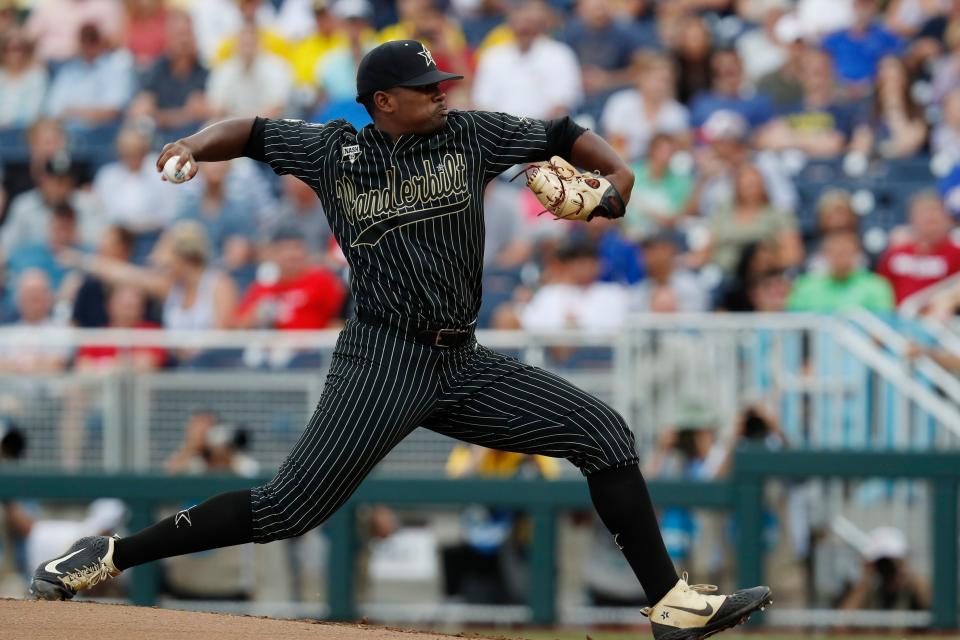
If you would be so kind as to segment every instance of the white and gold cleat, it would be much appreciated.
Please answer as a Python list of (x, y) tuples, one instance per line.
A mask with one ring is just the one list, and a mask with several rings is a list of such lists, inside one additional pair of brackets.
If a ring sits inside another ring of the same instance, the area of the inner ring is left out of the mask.
[(682, 579), (658, 602), (652, 607), (644, 608), (641, 612), (650, 619), (655, 640), (701, 640), (746, 621), (752, 613), (772, 603), (770, 587), (760, 586), (736, 591), (729, 595), (707, 595), (718, 590), (715, 585), (687, 585), (687, 573), (683, 573)]
[(60, 600), (71, 599), (79, 590), (89, 588), (101, 582), (114, 577), (122, 573), (113, 564), (113, 557), (115, 537), (103, 536), (92, 536), (79, 539), (61, 556), (42, 563), (37, 567), (30, 585), (30, 592), (35, 598), (49, 600)]

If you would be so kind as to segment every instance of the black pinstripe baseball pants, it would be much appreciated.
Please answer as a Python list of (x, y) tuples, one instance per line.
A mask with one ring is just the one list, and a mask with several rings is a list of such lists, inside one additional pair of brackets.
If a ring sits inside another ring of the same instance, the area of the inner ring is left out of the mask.
[(587, 475), (606, 469), (638, 464), (633, 435), (620, 415), (604, 403), (557, 376), (474, 344), (452, 349), (434, 348), (407, 340), (394, 330), (350, 319), (339, 337), (321, 399), (309, 424), (272, 481), (251, 491), (253, 541), (261, 543), (298, 536), (321, 524), (345, 502), (371, 470), (396, 445), (418, 427), (491, 448), (569, 459)]

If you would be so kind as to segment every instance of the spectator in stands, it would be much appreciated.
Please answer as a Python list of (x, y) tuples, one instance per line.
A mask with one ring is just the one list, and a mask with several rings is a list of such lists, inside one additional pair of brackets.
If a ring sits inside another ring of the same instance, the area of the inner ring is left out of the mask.
[(734, 273), (725, 280), (717, 290), (717, 310), (733, 312), (752, 312), (756, 311), (777, 312), (784, 311), (791, 285), (779, 263), (776, 247), (770, 243), (757, 242), (747, 245), (742, 251)]
[(781, 111), (782, 115), (764, 126), (758, 133), (756, 144), (761, 148), (774, 150), (799, 149), (808, 156), (818, 158), (828, 158), (840, 156), (845, 150), (854, 130), (856, 115), (853, 105), (838, 99), (831, 59), (825, 52), (810, 47), (804, 54), (801, 65), (802, 98), (798, 103), (787, 106)]
[(318, 60), (314, 68), (313, 78), (320, 92), (323, 101), (355, 106), (357, 69), (360, 61), (367, 52), (376, 46), (375, 33), (371, 27), (373, 8), (368, 0), (337, 0), (332, 11), (342, 24), (341, 32), (347, 38), (342, 44), (334, 46)]
[[(820, 195), (816, 207), (816, 226), (809, 235), (805, 234), (804, 241), (809, 255), (806, 266), (806, 272), (823, 273), (827, 271), (827, 265), (819, 246), (826, 237), (835, 232), (850, 232), (860, 236), (860, 218), (853, 209), (851, 193), (842, 189), (829, 189)], [(867, 267), (867, 257), (861, 252), (858, 257), (858, 266)]]
[(165, 471), (170, 474), (177, 474), (191, 470), (195, 472), (202, 471), (205, 466), (202, 452), (206, 445), (208, 434), (216, 425), (220, 424), (221, 419), (218, 413), (206, 408), (200, 408), (191, 412), (184, 427), (183, 439), (178, 449), (168, 456), (164, 464)]
[(777, 32), (777, 26), (790, 7), (790, 3), (782, 0), (768, 0), (763, 3), (760, 17), (760, 24), (758, 28), (749, 29), (737, 38), (735, 47), (740, 58), (744, 63), (745, 76), (751, 83), (755, 83), (768, 74), (775, 73), (785, 64), (788, 56), (787, 48), (793, 41), (784, 41)]
[(787, 305), (791, 311), (840, 312), (861, 308), (876, 312), (890, 312), (894, 307), (893, 293), (888, 282), (884, 278), (858, 266), (861, 249), (858, 235), (851, 231), (836, 231), (823, 238), (822, 252), (827, 268), (826, 273), (810, 273), (800, 276), (795, 282)]
[(920, 192), (911, 201), (909, 215), (909, 240), (903, 244), (891, 246), (881, 258), (877, 271), (891, 282), (898, 306), (910, 296), (939, 281), (960, 271), (960, 247), (952, 239), (950, 234), (953, 222), (936, 192)]
[(62, 119), (69, 130), (88, 131), (117, 122), (133, 94), (134, 86), (132, 59), (126, 50), (111, 51), (97, 24), (89, 23), (82, 26), (79, 33), (79, 55), (68, 60), (54, 74), (46, 104), (46, 115)]
[(674, 84), (673, 71), (669, 58), (657, 53), (642, 53), (636, 56), (631, 70), (634, 87), (614, 93), (606, 103), (601, 120), (603, 131), (613, 147), (627, 160), (638, 160), (646, 155), (651, 139), (658, 133), (671, 134), (683, 147), (689, 139), (690, 129), (688, 110), (673, 99), (672, 90)]
[(539, 288), (527, 304), (518, 313), (519, 324), (523, 329), (544, 331), (577, 328), (586, 331), (603, 331), (621, 327), (626, 320), (629, 303), (628, 289), (622, 285), (609, 282), (599, 282), (600, 262), (596, 246), (587, 242), (571, 242), (559, 248), (544, 269), (544, 285)]
[[(569, 113), (582, 101), (581, 69), (574, 52), (568, 45), (546, 36), (549, 23), (549, 8), (540, 0), (529, 0), (513, 8), (509, 14), (509, 23), (513, 36), (513, 40), (489, 48), (480, 54), (472, 95), (475, 106), (480, 109), (503, 111), (534, 118), (554, 118)], [(542, 73), (545, 65), (552, 69), (549, 74)]]
[(925, 611), (929, 609), (932, 599), (929, 585), (917, 575), (916, 571), (910, 564), (908, 558), (909, 547), (905, 535), (896, 527), (884, 526), (872, 530), (862, 551), (863, 561), (860, 577), (842, 599), (838, 608), (845, 610), (878, 609), (886, 611), (902, 610)]
[(853, 0), (854, 20), (850, 27), (828, 35), (822, 42), (822, 47), (833, 59), (839, 80), (849, 91), (851, 95), (862, 96), (868, 92), (876, 74), (881, 59), (889, 55), (898, 55), (903, 49), (903, 43), (899, 37), (889, 31), (877, 18), (877, 0)]
[(280, 177), (283, 197), (279, 200), (276, 215), (269, 223), (267, 231), (270, 235), (280, 228), (295, 228), (305, 243), (309, 253), (314, 260), (319, 259), (326, 255), (331, 242), (332, 234), (322, 205), (311, 187), (299, 179), (291, 175)]
[(932, 18), (941, 16), (946, 10), (951, 0), (892, 0), (886, 3), (884, 21), (887, 27), (893, 32), (904, 38), (909, 39), (915, 37), (919, 32)]
[(61, 260), (98, 278), (110, 286), (129, 285), (140, 287), (149, 297), (163, 304), (163, 326), (168, 329), (181, 330), (225, 329), (231, 327), (237, 295), (235, 287), (230, 277), (211, 266), (209, 243), (202, 225), (193, 221), (178, 221), (163, 233), (151, 256), (152, 267), (139, 267), (106, 254), (86, 255), (68, 252), (61, 256)]
[(263, 270), (264, 275), (247, 290), (236, 311), (235, 323), (238, 328), (272, 328), (284, 330), (311, 329), (321, 329), (336, 326), (340, 321), (346, 295), (344, 284), (327, 269), (311, 265), (306, 244), (296, 228), (282, 227), (274, 231), (267, 253), (271, 266)]
[(216, 413), (206, 410), (200, 410), (191, 415), (186, 426), (184, 440), (179, 449), (168, 457), (164, 465), (166, 472), (172, 474), (195, 474), (222, 472), (227, 472), (246, 477), (255, 477), (259, 472), (259, 463), (244, 452), (249, 443), (249, 435), (246, 429), (222, 422)]
[(15, 246), (32, 243), (42, 243), (46, 241), (50, 218), (54, 207), (66, 202), (76, 211), (81, 243), (94, 246), (103, 227), (103, 220), (92, 195), (77, 189), (74, 164), (68, 155), (60, 154), (49, 159), (37, 176), (38, 187), (17, 196), (11, 204), (5, 224), (0, 229), (0, 254), (9, 255)]
[(312, 15), (314, 19), (314, 32), (296, 44), (292, 52), (292, 61), (296, 84), (301, 87), (311, 87), (315, 81), (318, 62), (328, 53), (346, 43), (346, 39), (339, 27), (338, 20), (331, 10), (331, 2), (327, 0), (311, 0)]
[[(27, 157), (22, 160), (7, 160), (3, 167), (3, 186), (8, 196), (8, 206), (16, 196), (36, 187), (38, 177), (44, 173), (47, 162), (53, 157), (67, 152), (67, 138), (59, 121), (49, 118), (40, 118), (31, 124), (26, 133)], [(73, 162), (79, 184), (88, 184), (90, 179), (88, 167), (82, 162)]]
[(9, 31), (0, 37), (0, 128), (25, 128), (39, 118), (48, 84), (47, 69), (35, 59), (33, 44), (22, 29), (17, 28)]
[(255, 26), (245, 25), (240, 31), (236, 54), (211, 73), (208, 80), (207, 91), (213, 117), (244, 116), (281, 117), (291, 97), (292, 85), (292, 74), (288, 64), (284, 59), (260, 49)]
[[(120, 347), (113, 345), (88, 345), (79, 348), (75, 357), (75, 368), (79, 371), (106, 371), (129, 370), (140, 373), (153, 371), (162, 367), (166, 358), (165, 350), (161, 347), (149, 346)], [(146, 297), (141, 289), (128, 285), (118, 285), (111, 290), (107, 302), (107, 327), (117, 329), (150, 329), (159, 328), (158, 324), (145, 320), (146, 306)]]
[(133, 258), (135, 262), (143, 263), (162, 231), (175, 217), (180, 193), (175, 186), (158, 178), (156, 167), (156, 155), (150, 152), (150, 139), (142, 132), (130, 126), (118, 132), (116, 142), (117, 160), (99, 168), (94, 181), (94, 192), (99, 200), (98, 205), (106, 223), (123, 227), (135, 234), (136, 242)]
[(720, 209), (733, 206), (732, 198), (735, 191), (734, 179), (737, 167), (745, 163), (754, 163), (763, 175), (765, 188), (773, 206), (779, 210), (792, 211), (796, 209), (798, 197), (793, 180), (784, 167), (778, 154), (768, 151), (753, 152), (747, 143), (749, 124), (745, 118), (732, 111), (723, 110), (713, 113), (700, 130), (700, 135), (706, 144), (696, 150), (696, 182), (694, 196), (690, 201), (690, 208), (708, 220)]
[[(196, 190), (186, 193), (177, 213), (177, 219), (196, 221), (204, 227), (212, 251), (211, 260), (215, 263), (219, 262), (229, 241), (236, 238), (251, 244), (255, 239), (255, 221), (251, 203), (228, 191), (226, 187), (228, 175), (232, 165), (231, 161), (205, 163), (200, 177), (202, 186), (200, 191)], [(155, 168), (153, 175), (156, 181)]]
[(935, 154), (944, 156), (950, 160), (952, 165), (960, 164), (960, 87), (953, 90), (944, 97), (941, 104), (942, 119), (935, 127), (931, 136), (931, 151)]
[(742, 63), (736, 52), (731, 50), (718, 50), (711, 55), (711, 72), (712, 76), (711, 89), (697, 94), (690, 104), (691, 118), (693, 125), (698, 128), (703, 126), (712, 114), (719, 111), (732, 111), (745, 118), (751, 130), (765, 123), (773, 116), (772, 103), (768, 97), (745, 85)]
[(195, 131), (211, 114), (205, 91), (208, 73), (198, 58), (197, 46), (191, 19), (187, 13), (174, 10), (167, 13), (166, 23), (165, 52), (156, 59), (152, 66), (145, 74), (139, 92), (128, 110), (128, 118), (136, 122), (141, 119), (150, 119), (157, 128), (157, 137), (163, 140), (177, 139)]
[(856, 128), (851, 148), (866, 154), (876, 153), (885, 158), (901, 158), (910, 157), (921, 151), (927, 140), (927, 126), (922, 109), (911, 96), (910, 80), (902, 60), (894, 56), (887, 56), (881, 60), (871, 110), (867, 121)]
[[(471, 505), (466, 508), (461, 516), (462, 540), (456, 544), (442, 548), (444, 595), (472, 604), (490, 603), (501, 604), (518, 604), (527, 601), (529, 564), (529, 523), (521, 512), (509, 509)], [(559, 465), (556, 459), (543, 456), (535, 456), (489, 449), (476, 445), (458, 445), (452, 450), (446, 464), (446, 476), (453, 478), (483, 477), (494, 478), (536, 478), (555, 479), (560, 473)]]
[(47, 276), (53, 291), (57, 292), (57, 297), (69, 303), (72, 298), (72, 292), (61, 291), (68, 269), (57, 261), (57, 256), (63, 251), (80, 248), (77, 228), (76, 213), (68, 203), (61, 203), (54, 206), (48, 223), (49, 225), (45, 241), (32, 243), (14, 245), (6, 265), (7, 276), (15, 281), (21, 273), (33, 269), (42, 270)]
[(792, 14), (785, 14), (778, 20), (774, 30), (775, 39), (786, 49), (786, 58), (779, 68), (756, 79), (756, 86), (760, 92), (770, 96), (774, 106), (778, 110), (784, 106), (796, 104), (802, 99), (803, 61), (805, 54), (809, 49), (796, 16)]
[(567, 43), (575, 52), (580, 63), (582, 82), (585, 95), (584, 110), (596, 117), (600, 114), (604, 102), (612, 91), (628, 85), (631, 81), (629, 68), (634, 52), (645, 44), (634, 40), (629, 29), (616, 20), (611, 0), (576, 0), (575, 14), (566, 20), (559, 36), (560, 40)]
[(960, 84), (960, 0), (957, 0), (956, 16), (951, 25), (944, 33), (944, 44), (947, 51), (945, 55), (939, 56), (939, 50), (930, 56), (930, 66), (932, 70), (931, 78), (932, 86), (931, 99), (936, 102), (942, 100), (945, 95)]
[(737, 169), (735, 177), (733, 206), (720, 209), (709, 221), (710, 239), (707, 245), (697, 253), (694, 264), (701, 266), (709, 262), (715, 264), (728, 274), (733, 273), (743, 249), (752, 242), (765, 241), (776, 243), (781, 267), (789, 268), (799, 265), (803, 258), (803, 247), (793, 212), (778, 210), (772, 205), (764, 183), (763, 176), (755, 164), (745, 163)]
[[(19, 320), (11, 327), (32, 330), (58, 326), (52, 316), (54, 296), (48, 276), (40, 269), (29, 269), (21, 274), (15, 285)], [(68, 362), (69, 351), (66, 347), (57, 344), (37, 345), (21, 345), (11, 342), (0, 345), (0, 373), (38, 374), (62, 371)]]
[(575, 244), (586, 243), (596, 248), (600, 264), (600, 270), (597, 277), (600, 282), (613, 283), (630, 286), (640, 282), (644, 276), (642, 257), (638, 244), (624, 235), (622, 227), (618, 221), (596, 219), (589, 224), (572, 225), (566, 239)]
[(115, 0), (45, 0), (34, 4), (26, 23), (26, 27), (30, 35), (37, 43), (37, 51), (40, 58), (45, 61), (60, 64), (78, 55), (79, 35), (84, 25), (97, 25), (105, 40), (112, 45), (121, 44), (124, 19), (123, 5)]
[[(694, 97), (709, 89), (712, 84), (711, 48), (712, 44), (711, 32), (705, 21), (695, 14), (688, 14), (679, 20), (676, 39), (670, 46), (676, 67), (676, 97), (682, 104), (689, 104)], [(659, 3), (663, 6), (676, 3)]]
[[(245, 46), (242, 42), (245, 36), (244, 32), (250, 30), (253, 34), (253, 39), (256, 43), (256, 48), (265, 53), (282, 59), (288, 62), (292, 59), (292, 45), (280, 33), (273, 29), (267, 17), (273, 17), (271, 3), (264, 0), (234, 0), (239, 12), (241, 25), (238, 30), (220, 41), (215, 52), (212, 67), (216, 68), (227, 61), (240, 55)], [(263, 7), (268, 10), (262, 12)]]
[[(107, 311), (107, 299), (109, 292), (109, 284), (102, 279), (90, 273), (83, 273), (74, 299), (71, 317), (73, 325), (82, 328), (96, 328), (106, 326), (108, 322)], [(97, 255), (120, 264), (128, 263), (133, 253), (135, 235), (122, 227), (112, 226), (105, 230), (97, 247)]]
[(631, 306), (635, 311), (662, 313), (687, 312), (703, 312), (708, 310), (708, 296), (700, 281), (688, 271), (678, 268), (677, 259), (679, 249), (675, 234), (667, 232), (650, 236), (643, 241), (643, 249), (646, 277), (633, 288)]
[(692, 192), (693, 180), (691, 173), (675, 170), (672, 165), (672, 160), (678, 149), (677, 140), (667, 133), (656, 133), (651, 140), (647, 153), (632, 165), (635, 177), (632, 193), (623, 223), (629, 237), (637, 238), (664, 229), (675, 229), (682, 225), (688, 200)]
[(162, 53), (167, 49), (166, 38), (167, 7), (164, 0), (124, 0), (126, 15), (124, 34), (124, 47), (133, 54), (135, 64), (138, 69), (148, 69)]

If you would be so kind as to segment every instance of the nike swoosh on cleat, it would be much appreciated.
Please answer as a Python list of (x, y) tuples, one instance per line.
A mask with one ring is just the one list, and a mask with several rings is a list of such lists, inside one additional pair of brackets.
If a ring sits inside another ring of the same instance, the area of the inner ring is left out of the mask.
[(677, 610), (700, 616), (708, 616), (714, 613), (714, 609), (708, 602), (703, 609), (695, 609), (676, 606), (668, 605), (664, 605), (664, 606)]
[(85, 550), (85, 548), (80, 549), (66, 556), (48, 562), (44, 568), (45, 571), (55, 574), (60, 575), (62, 574), (57, 569), (57, 565), (67, 560), (77, 554)]

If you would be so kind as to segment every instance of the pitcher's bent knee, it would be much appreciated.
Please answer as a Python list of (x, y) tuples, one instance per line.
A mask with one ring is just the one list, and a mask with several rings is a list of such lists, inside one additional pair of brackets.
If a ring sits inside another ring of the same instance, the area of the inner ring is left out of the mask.
[(308, 490), (308, 486), (301, 482), (298, 474), (287, 474), (282, 471), (275, 478), (265, 485), (251, 490), (251, 510), (253, 522), (253, 542), (264, 543), (300, 536), (321, 524), (330, 517), (340, 503), (334, 503), (324, 494), (312, 495)]
[(568, 458), (586, 475), (608, 468), (621, 467), (640, 463), (636, 450), (634, 435), (621, 414), (605, 403), (596, 401), (579, 408), (568, 416), (573, 430), (579, 435), (578, 440), (583, 445)]

